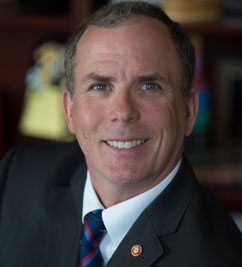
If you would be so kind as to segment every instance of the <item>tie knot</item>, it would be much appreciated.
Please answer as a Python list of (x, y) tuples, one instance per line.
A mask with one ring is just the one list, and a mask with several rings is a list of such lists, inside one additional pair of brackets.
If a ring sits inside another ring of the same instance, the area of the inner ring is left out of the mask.
[(84, 234), (89, 244), (94, 247), (98, 247), (101, 240), (105, 232), (105, 227), (102, 218), (102, 211), (103, 210), (99, 209), (88, 213), (84, 218)]

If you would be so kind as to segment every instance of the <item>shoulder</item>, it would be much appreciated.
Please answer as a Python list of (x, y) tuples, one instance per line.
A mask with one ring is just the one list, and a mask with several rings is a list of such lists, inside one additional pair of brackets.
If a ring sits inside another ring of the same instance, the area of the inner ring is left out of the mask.
[[(170, 217), (170, 221), (169, 225), (174, 222), (174, 218), (180, 213), (180, 218), (177, 222), (177, 228), (173, 235), (167, 235), (165, 239), (167, 246), (171, 249), (175, 247), (178, 256), (182, 257), (190, 250), (191, 256), (187, 260), (193, 263), (189, 266), (204, 266), (209, 263), (209, 266), (240, 266), (236, 263), (242, 262), (242, 235), (229, 214), (219, 201), (204, 187), (197, 182), (191, 167), (187, 160), (184, 160), (177, 176), (166, 192), (166, 197), (162, 199), (162, 204), (164, 201), (169, 208), (162, 207), (167, 210), (166, 216)], [(200, 263), (197, 264), (198, 258)]]
[(241, 266), (237, 263), (242, 263), (242, 234), (234, 222), (229, 213), (216, 198), (215, 196), (202, 186), (198, 184), (198, 189), (194, 195), (184, 215), (183, 222), (181, 227), (185, 235), (187, 232), (192, 238), (190, 250), (194, 250), (193, 254), (196, 255), (198, 250), (200, 255), (203, 255), (203, 260), (214, 264), (211, 266)]
[(20, 148), (15, 148), (8, 152), (2, 161), (0, 167), (0, 185), (4, 183), (5, 180), (12, 181), (12, 180), (16, 182), (16, 180), (28, 182), (35, 180), (35, 184), (39, 179), (43, 183), (45, 180), (48, 184), (54, 182), (56, 178), (61, 179), (66, 174), (71, 175), (80, 165), (84, 163), (84, 157), (80, 148), (77, 142), (70, 143), (60, 143), (40, 145), (28, 147)]
[(81, 150), (77, 142), (72, 142), (70, 143), (56, 143), (36, 145), (27, 147), (15, 148), (11, 149), (6, 155), (2, 161), (1, 166), (6, 164), (7, 162), (12, 161), (16, 164), (20, 165), (39, 164), (40, 166), (47, 163), (55, 163), (55, 161), (62, 161), (67, 160), (71, 157), (79, 156), (79, 160), (84, 158)]
[(27, 159), (32, 161), (41, 159), (43, 160), (47, 160), (51, 157), (55, 156), (56, 159), (61, 159), (68, 155), (69, 156), (74, 153), (78, 153), (82, 156), (81, 150), (77, 142), (72, 142), (68, 143), (57, 143), (43, 144), (30, 146), (26, 147), (16, 148), (13, 149), (15, 157), (24, 157), (24, 159)]

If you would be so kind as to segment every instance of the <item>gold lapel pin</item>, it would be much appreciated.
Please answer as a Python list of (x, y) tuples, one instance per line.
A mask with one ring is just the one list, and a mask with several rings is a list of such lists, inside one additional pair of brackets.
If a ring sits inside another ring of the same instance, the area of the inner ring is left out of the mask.
[(131, 254), (136, 257), (140, 255), (141, 255), (142, 251), (142, 246), (138, 244), (134, 245), (133, 245), (131, 249)]

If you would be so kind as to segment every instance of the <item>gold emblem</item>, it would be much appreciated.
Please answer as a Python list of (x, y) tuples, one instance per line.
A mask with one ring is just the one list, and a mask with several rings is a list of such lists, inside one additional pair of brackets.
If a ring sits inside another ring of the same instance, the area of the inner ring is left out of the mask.
[(131, 254), (136, 257), (137, 256), (139, 256), (142, 252), (142, 246), (138, 244), (137, 244), (133, 246), (132, 246), (131, 250)]

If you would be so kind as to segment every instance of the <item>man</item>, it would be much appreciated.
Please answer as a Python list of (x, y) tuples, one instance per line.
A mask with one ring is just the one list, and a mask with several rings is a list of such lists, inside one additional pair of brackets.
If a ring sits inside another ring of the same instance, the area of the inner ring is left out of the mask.
[[(44, 267), (103, 266), (160, 266), (165, 267), (188, 266), (229, 267), (242, 266), (242, 239), (239, 231), (230, 217), (216, 200), (196, 182), (193, 172), (183, 153), (184, 147), (184, 138), (191, 133), (198, 109), (198, 98), (196, 89), (192, 88), (192, 82), (194, 70), (194, 52), (191, 43), (179, 26), (168, 18), (159, 8), (140, 2), (124, 2), (116, 5), (105, 7), (82, 23), (68, 45), (66, 56), (67, 89), (63, 94), (63, 106), (68, 128), (76, 137), (81, 149), (76, 143), (15, 150), (8, 154), (2, 164), (1, 173), (2, 194), (1, 201), (0, 264), (7, 267)], [(96, 220), (99, 214), (102, 219), (102, 237), (93, 252), (83, 257), (85, 238), (95, 242), (87, 216), (92, 211)], [(94, 265), (92, 260), (97, 260), (97, 255), (102, 256), (99, 264)]]

